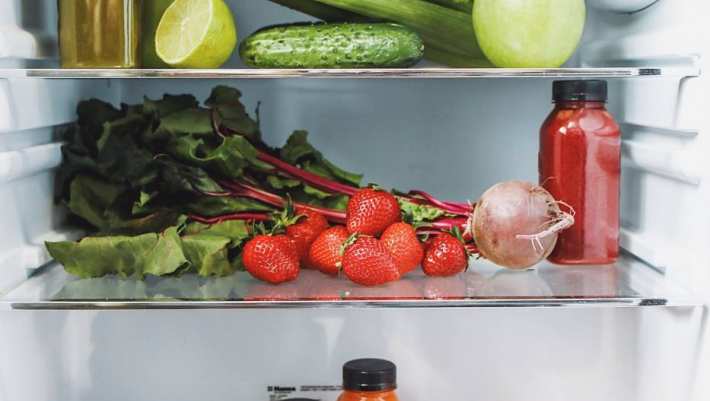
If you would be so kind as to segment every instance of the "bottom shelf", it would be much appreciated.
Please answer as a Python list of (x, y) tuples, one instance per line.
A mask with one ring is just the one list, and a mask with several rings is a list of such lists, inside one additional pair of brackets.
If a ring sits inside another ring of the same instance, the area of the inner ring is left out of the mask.
[(238, 272), (228, 277), (216, 278), (204, 278), (193, 275), (185, 275), (178, 277), (151, 277), (141, 280), (112, 277), (81, 279), (68, 275), (60, 265), (52, 265), (38, 272), (17, 288), (0, 297), (0, 304), (13, 309), (162, 309), (347, 306), (396, 307), (535, 307), (558, 306), (612, 307), (621, 306), (699, 306), (685, 291), (675, 287), (661, 274), (629, 256), (624, 256), (614, 265), (598, 266), (560, 267), (545, 262), (535, 269), (524, 271), (513, 271), (501, 269), (485, 261), (471, 261), (470, 270), (457, 276), (444, 278), (424, 276), (420, 271), (412, 273), (398, 282), (371, 288), (358, 286), (342, 278), (327, 276), (313, 270), (303, 270), (297, 280), (277, 286), (265, 284), (254, 279), (246, 272)]

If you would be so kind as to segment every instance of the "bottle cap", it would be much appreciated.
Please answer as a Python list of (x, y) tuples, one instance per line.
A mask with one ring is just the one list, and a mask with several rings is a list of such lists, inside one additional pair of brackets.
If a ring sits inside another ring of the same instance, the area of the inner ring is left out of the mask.
[(396, 366), (392, 362), (381, 359), (356, 359), (348, 362), (343, 365), (343, 389), (351, 391), (379, 391), (392, 390), (396, 388)]
[(563, 81), (553, 81), (553, 100), (557, 102), (560, 101), (590, 101), (605, 102), (607, 99), (607, 82), (603, 80), (563, 80)]

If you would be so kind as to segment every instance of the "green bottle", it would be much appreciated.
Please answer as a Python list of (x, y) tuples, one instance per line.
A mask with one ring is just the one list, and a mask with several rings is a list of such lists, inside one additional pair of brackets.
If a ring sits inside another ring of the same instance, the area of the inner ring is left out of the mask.
[(143, 0), (143, 19), (141, 40), (143, 68), (170, 68), (157, 56), (155, 48), (155, 34), (159, 23), (166, 9), (172, 4), (174, 0)]

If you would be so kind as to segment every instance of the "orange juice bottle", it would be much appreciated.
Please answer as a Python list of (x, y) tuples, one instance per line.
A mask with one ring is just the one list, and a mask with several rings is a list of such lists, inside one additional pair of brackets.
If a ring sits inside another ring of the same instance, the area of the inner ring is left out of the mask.
[(343, 365), (343, 392), (337, 401), (399, 401), (396, 392), (396, 366), (390, 361), (379, 359), (359, 359), (349, 361)]

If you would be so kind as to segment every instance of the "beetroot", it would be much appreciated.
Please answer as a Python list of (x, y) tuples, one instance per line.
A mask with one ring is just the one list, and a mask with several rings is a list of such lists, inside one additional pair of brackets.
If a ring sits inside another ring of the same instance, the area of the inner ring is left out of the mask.
[(495, 185), (486, 191), (476, 205), (472, 218), (471, 227), (476, 245), (481, 256), (499, 265), (513, 269), (526, 269), (545, 259), (553, 251), (559, 232), (574, 224), (573, 214), (564, 212), (560, 208), (558, 202), (542, 187), (524, 181), (507, 181)]

